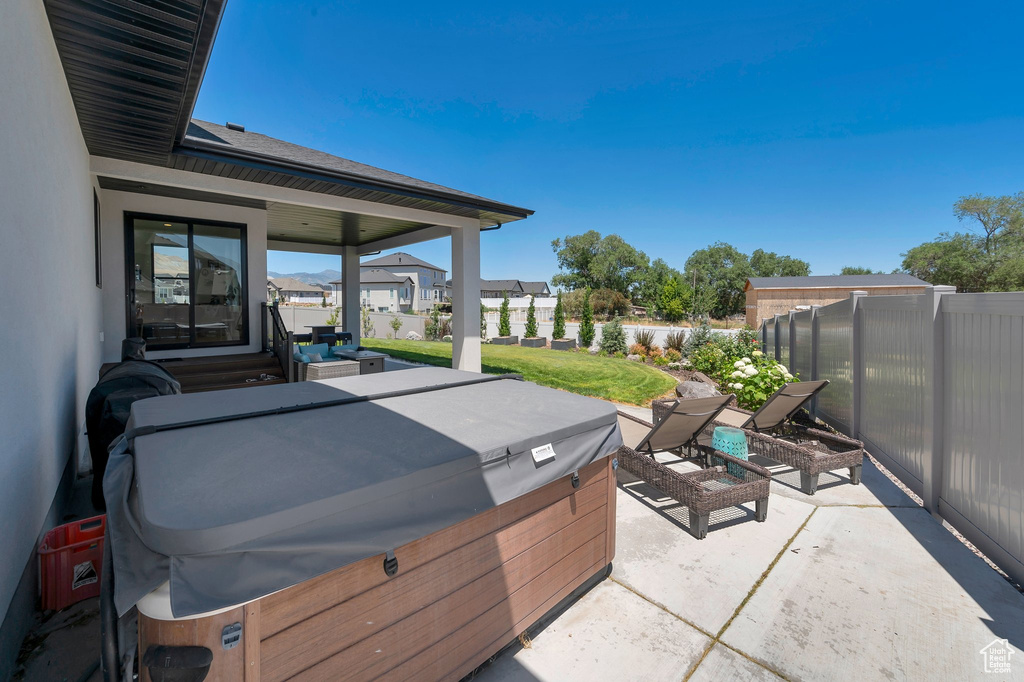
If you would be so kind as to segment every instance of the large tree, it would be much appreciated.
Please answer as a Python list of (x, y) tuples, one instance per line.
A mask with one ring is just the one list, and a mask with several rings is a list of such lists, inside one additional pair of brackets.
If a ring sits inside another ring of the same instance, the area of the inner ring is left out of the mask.
[(670, 266), (662, 258), (657, 258), (639, 274), (633, 297), (634, 302), (655, 309), (659, 309), (659, 299), (666, 283), (671, 279), (682, 277), (681, 273), (676, 269)]
[(757, 249), (751, 254), (749, 262), (753, 275), (759, 277), (806, 276), (810, 275), (810, 263), (790, 256), (781, 256), (774, 252), (767, 252), (762, 249)]
[[(701, 296), (707, 295), (704, 287), (709, 288), (713, 295), (708, 312), (715, 317), (724, 317), (742, 312), (745, 304), (744, 288), (746, 281), (753, 273), (747, 256), (731, 245), (723, 242), (717, 242), (712, 245), (694, 252), (686, 262), (685, 267), (686, 280), (696, 292), (701, 292)], [(695, 310), (696, 315), (704, 312)]]
[(919, 245), (904, 253), (902, 266), (904, 270), (933, 284), (949, 284), (964, 292), (995, 291), (1014, 291), (1024, 289), (1024, 191), (1013, 195), (990, 197), (975, 195), (961, 197), (953, 206), (954, 216), (961, 222), (967, 222), (976, 229), (974, 233), (943, 233), (934, 241)]
[(573, 290), (586, 288), (599, 289), (610, 289), (631, 298), (641, 276), (648, 267), (648, 257), (614, 234), (603, 237), (597, 231), (591, 230), (585, 233), (553, 240), (552, 247), (556, 255), (560, 271), (552, 279), (552, 284)]

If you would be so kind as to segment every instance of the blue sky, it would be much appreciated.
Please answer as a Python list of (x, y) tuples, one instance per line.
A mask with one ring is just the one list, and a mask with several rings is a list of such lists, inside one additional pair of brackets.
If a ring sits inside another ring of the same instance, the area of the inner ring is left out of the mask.
[[(951, 215), (951, 203), (966, 193), (1005, 194), (1024, 190), (1024, 70), (1018, 44), (1024, 11), (1019, 3), (676, 3), (656, 4), (585, 2), (540, 3), (266, 2), (230, 0), (196, 108), (196, 118), (243, 123), (250, 130), (534, 210), (535, 216), (483, 235), (482, 276), (547, 281), (557, 270), (551, 239), (592, 229), (621, 235), (636, 247), (681, 269), (690, 252), (721, 239), (747, 252), (761, 247), (809, 260), (814, 274), (831, 274), (848, 264), (890, 270), (900, 265), (900, 253), (943, 232), (964, 228)], [(271, 254), (269, 269), (288, 272), (340, 267), (336, 257)], [(450, 267), (450, 242), (441, 240), (404, 249), (444, 267)]]

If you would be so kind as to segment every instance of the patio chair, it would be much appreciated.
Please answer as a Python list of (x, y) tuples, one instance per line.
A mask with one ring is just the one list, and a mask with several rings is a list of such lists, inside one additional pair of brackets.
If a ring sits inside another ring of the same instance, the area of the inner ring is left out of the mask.
[(815, 495), (821, 473), (845, 468), (849, 470), (851, 484), (860, 485), (864, 451), (863, 443), (857, 440), (794, 422), (793, 418), (801, 408), (828, 385), (828, 380), (787, 383), (775, 393), (754, 413), (734, 406), (724, 410), (716, 417), (716, 424), (743, 428), (748, 434), (748, 448), (752, 452), (790, 466), (800, 471), (802, 493), (809, 495)]
[[(712, 422), (734, 396), (727, 395), (708, 398), (670, 401), (653, 425), (627, 414), (619, 413), (624, 417), (649, 427), (650, 431), (635, 448), (622, 446), (618, 452), (618, 459), (622, 467), (688, 508), (690, 533), (698, 540), (707, 537), (710, 512), (755, 501), (755, 518), (759, 523), (766, 519), (771, 473), (763, 467), (715, 450), (710, 445)], [(653, 454), (664, 451), (681, 453), (685, 447), (690, 455), (695, 447), (710, 467), (692, 472), (679, 472), (657, 461)]]

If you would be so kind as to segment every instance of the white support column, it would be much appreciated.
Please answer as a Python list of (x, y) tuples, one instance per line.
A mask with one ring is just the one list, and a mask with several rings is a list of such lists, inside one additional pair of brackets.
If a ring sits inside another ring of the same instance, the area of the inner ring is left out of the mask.
[(358, 246), (343, 246), (342, 251), (342, 281), (341, 290), (342, 322), (344, 331), (352, 333), (353, 337), (353, 343), (359, 344), (361, 335), (360, 302), (360, 271)]
[(453, 345), (452, 368), (475, 372), (481, 372), (481, 344), (479, 319), (480, 297), (480, 231), (478, 225), (452, 228), (452, 292), (453, 318), (452, 323)]

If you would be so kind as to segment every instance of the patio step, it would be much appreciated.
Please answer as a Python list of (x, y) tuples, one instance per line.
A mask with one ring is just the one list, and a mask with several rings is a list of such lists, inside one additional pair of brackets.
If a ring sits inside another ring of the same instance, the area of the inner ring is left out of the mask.
[[(163, 361), (161, 365), (171, 372), (181, 384), (183, 393), (188, 393), (267, 385), (286, 382), (285, 373), (274, 355), (270, 353), (252, 353), (238, 355), (175, 359)], [(274, 379), (263, 381), (259, 380), (262, 375), (271, 375)]]

